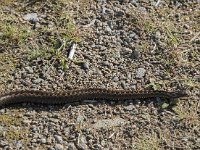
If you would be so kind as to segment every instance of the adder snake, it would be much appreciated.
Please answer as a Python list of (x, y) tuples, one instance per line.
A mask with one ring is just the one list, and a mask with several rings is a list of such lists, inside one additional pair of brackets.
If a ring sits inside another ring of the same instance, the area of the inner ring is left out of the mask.
[(50, 104), (54, 104), (71, 103), (89, 99), (104, 100), (119, 100), (140, 99), (155, 98), (157, 97), (169, 99), (169, 100), (179, 98), (187, 95), (184, 91), (175, 92), (157, 91), (140, 91), (124, 90), (110, 89), (90, 88), (86, 88), (84, 89), (76, 89), (68, 90), (60, 92), (53, 92), (34, 90), (30, 90), (12, 91), (8, 92), (0, 93), (0, 106), (2, 106), (15, 103), (21, 103), (26, 102), (35, 103)]

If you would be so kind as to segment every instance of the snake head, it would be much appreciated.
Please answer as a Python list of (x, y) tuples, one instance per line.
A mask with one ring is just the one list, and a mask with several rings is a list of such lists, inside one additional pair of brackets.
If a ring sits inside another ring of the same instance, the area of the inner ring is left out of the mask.
[(178, 91), (171, 93), (171, 97), (174, 99), (182, 97), (187, 97), (188, 95), (188, 93), (184, 90), (180, 90), (182, 91)]

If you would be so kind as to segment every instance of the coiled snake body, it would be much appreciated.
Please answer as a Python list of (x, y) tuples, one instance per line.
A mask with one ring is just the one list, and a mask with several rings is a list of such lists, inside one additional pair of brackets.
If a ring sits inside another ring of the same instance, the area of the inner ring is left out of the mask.
[(77, 102), (83, 100), (93, 99), (100, 100), (120, 100), (139, 99), (154, 98), (158, 97), (162, 98), (173, 99), (181, 97), (186, 96), (186, 92), (176, 92), (156, 91), (138, 91), (138, 92), (130, 90), (105, 89), (95, 88), (86, 88), (84, 89), (76, 89), (68, 90), (60, 92), (53, 92), (34, 90), (30, 90), (12, 91), (8, 92), (0, 93), (0, 106), (16, 103), (30, 102), (31, 103), (51, 104), (55, 104), (70, 103)]

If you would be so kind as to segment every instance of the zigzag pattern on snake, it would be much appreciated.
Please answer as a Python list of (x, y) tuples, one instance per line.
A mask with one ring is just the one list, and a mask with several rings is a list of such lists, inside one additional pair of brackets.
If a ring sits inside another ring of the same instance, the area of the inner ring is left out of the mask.
[(77, 102), (83, 100), (93, 99), (100, 100), (121, 100), (138, 99), (155, 98), (157, 97), (170, 99), (170, 100), (182, 97), (188, 95), (183, 91), (174, 92), (160, 91), (141, 91), (125, 90), (111, 89), (91, 88), (87, 88), (83, 89), (75, 89), (57, 92), (53, 92), (34, 90), (9, 91), (9, 92), (0, 93), (0, 106), (16, 103), (30, 102), (31, 103), (51, 104), (55, 104), (70, 103)]

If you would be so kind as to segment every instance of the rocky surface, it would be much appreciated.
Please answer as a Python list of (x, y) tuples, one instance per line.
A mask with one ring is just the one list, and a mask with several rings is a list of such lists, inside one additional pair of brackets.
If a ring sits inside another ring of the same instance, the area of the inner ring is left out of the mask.
[[(86, 87), (118, 88), (138, 90), (144, 89), (165, 90), (171, 91), (176, 90), (186, 90), (190, 97), (180, 100), (174, 108), (164, 109), (167, 104), (163, 103), (159, 98), (145, 102), (138, 100), (134, 101), (130, 100), (118, 103), (105, 101), (101, 102), (84, 100), (84, 102), (75, 104), (68, 104), (61, 106), (49, 106), (29, 104), (21, 104), (0, 108), (0, 149), (46, 149), (51, 150), (74, 149), (193, 149), (200, 149), (200, 115), (200, 106), (199, 102), (200, 80), (199, 21), (200, 5), (198, 0), (190, 1), (155, 1), (119, 0), (99, 0), (95, 1), (85, 0), (80, 0), (80, 2), (59, 0), (55, 2), (50, 0), (44, 2), (36, 1), (19, 2), (14, 0), (9, 2), (3, 0), (1, 9), (0, 38), (0, 87), (1, 91), (17, 89), (64, 90), (69, 88)], [(69, 59), (69, 54), (72, 50), (73, 44), (77, 44), (73, 58)]]

